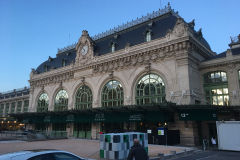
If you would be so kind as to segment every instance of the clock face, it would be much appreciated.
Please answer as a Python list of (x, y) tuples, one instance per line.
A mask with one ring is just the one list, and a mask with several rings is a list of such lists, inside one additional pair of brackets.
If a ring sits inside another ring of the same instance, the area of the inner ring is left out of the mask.
[(88, 51), (88, 46), (87, 45), (83, 46), (83, 48), (81, 50), (82, 55), (86, 55), (86, 54)]

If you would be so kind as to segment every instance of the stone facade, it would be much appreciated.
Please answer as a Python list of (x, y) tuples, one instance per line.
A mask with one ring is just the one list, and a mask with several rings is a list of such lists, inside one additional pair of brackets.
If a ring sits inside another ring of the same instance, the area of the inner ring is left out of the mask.
[[(75, 45), (76, 55), (75, 61), (72, 61), (70, 65), (50, 70), (39, 74), (33, 69), (30, 75), (30, 95), (20, 98), (29, 99), (29, 112), (37, 112), (38, 101), (39, 97), (42, 93), (46, 93), (49, 99), (48, 108), (49, 111), (54, 111), (55, 98), (58, 91), (64, 89), (68, 95), (68, 109), (75, 109), (76, 94), (79, 88), (84, 85), (89, 86), (92, 92), (92, 108), (101, 107), (101, 96), (103, 88), (109, 80), (117, 80), (123, 86), (124, 98), (124, 105), (136, 105), (136, 100), (135, 89), (140, 78), (147, 74), (153, 73), (161, 77), (165, 85), (166, 101), (172, 102), (178, 105), (190, 105), (198, 103), (205, 105), (203, 83), (203, 75), (210, 72), (219, 71), (223, 71), (227, 73), (229, 96), (231, 105), (239, 105), (239, 82), (238, 71), (240, 68), (240, 56), (231, 54), (231, 50), (227, 50), (226, 57), (210, 60), (205, 60), (217, 55), (199, 40), (202, 35), (201, 30), (195, 33), (183, 19), (178, 16), (176, 23), (172, 30), (170, 28), (164, 37), (156, 39), (136, 45), (131, 46), (128, 42), (124, 49), (99, 56), (94, 52), (95, 43), (86, 30), (82, 31), (82, 35), (79, 39), (78, 43)], [(179, 130), (182, 144), (191, 146), (199, 144), (199, 126), (205, 129), (201, 132), (204, 136), (208, 134), (207, 126), (208, 122), (200, 123), (199, 124), (195, 121), (180, 121), (178, 113), (174, 113), (174, 122), (168, 122), (168, 130)], [(98, 139), (101, 122), (94, 122), (91, 126), (91, 138)], [(74, 124), (69, 122), (67, 125), (68, 136), (73, 136)], [(114, 32), (107, 36), (114, 36), (119, 35)], [(52, 123), (48, 127), (48, 131), (52, 131)], [(82, 54), (82, 50), (86, 46), (86, 53)], [(135, 129), (134, 122), (131, 123), (132, 129)], [(5, 104), (4, 98), (0, 103)], [(34, 128), (34, 124), (27, 127)], [(16, 99), (9, 99), (6, 101), (11, 101)], [(190, 25), (194, 25), (194, 20)], [(126, 122), (123, 127), (126, 128)], [(218, 117), (224, 119), (226, 118)]]

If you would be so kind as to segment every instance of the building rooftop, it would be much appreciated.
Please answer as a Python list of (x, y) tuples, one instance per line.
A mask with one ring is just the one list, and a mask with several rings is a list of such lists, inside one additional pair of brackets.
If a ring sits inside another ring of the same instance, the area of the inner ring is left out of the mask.
[(19, 96), (28, 95), (29, 93), (30, 86), (26, 87), (15, 89), (8, 91), (4, 92), (0, 92), (0, 100), (3, 99), (5, 99), (14, 97)]
[[(104, 55), (110, 53), (111, 45), (113, 42), (115, 45), (115, 51), (123, 49), (128, 45), (131, 46), (137, 45), (145, 42), (146, 40), (144, 34), (147, 30), (152, 32), (151, 40), (157, 39), (166, 36), (167, 30), (169, 29), (173, 29), (176, 23), (177, 18), (181, 18), (178, 12), (174, 12), (169, 3), (165, 8), (152, 13), (148, 13), (147, 15), (132, 21), (118, 26), (106, 31), (92, 37), (91, 37), (95, 44), (94, 49), (94, 55), (99, 56)], [(75, 61), (76, 53), (75, 48), (77, 43), (73, 44), (58, 50), (56, 58), (49, 57), (49, 59), (38, 66), (35, 73), (42, 73), (54, 69), (62, 67), (62, 61), (65, 61), (65, 66), (70, 65), (70, 63)], [(193, 32), (195, 37), (204, 45), (208, 48), (211, 49), (209, 44), (203, 37), (201, 29), (199, 31), (195, 31), (194, 28), (195, 24), (194, 19), (191, 23), (187, 23), (189, 27)]]

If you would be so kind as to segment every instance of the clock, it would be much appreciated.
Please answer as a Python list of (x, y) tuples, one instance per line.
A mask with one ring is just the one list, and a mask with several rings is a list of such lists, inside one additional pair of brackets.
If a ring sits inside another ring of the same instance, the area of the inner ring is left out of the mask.
[(81, 51), (82, 55), (86, 55), (86, 54), (88, 51), (88, 46), (86, 45), (82, 47)]

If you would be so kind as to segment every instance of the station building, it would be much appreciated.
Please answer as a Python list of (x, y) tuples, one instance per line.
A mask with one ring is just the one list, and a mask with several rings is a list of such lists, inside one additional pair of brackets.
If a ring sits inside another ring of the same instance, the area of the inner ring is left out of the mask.
[(27, 129), (54, 131), (67, 131), (70, 137), (99, 139), (99, 132), (107, 132), (138, 131), (149, 132), (149, 137), (157, 137), (157, 127), (164, 127), (171, 131), (175, 131), (172, 136), (179, 136), (180, 144), (192, 146), (197, 145), (205, 138), (209, 139), (213, 136), (217, 136), (215, 124), (217, 120), (239, 120), (239, 97), (240, 37), (231, 37), (230, 49), (217, 55), (204, 38), (201, 28), (198, 32), (194, 29), (195, 21), (187, 22), (169, 5), (163, 9), (152, 13), (97, 35), (90, 37), (88, 31), (84, 30), (77, 43), (58, 50), (55, 58), (50, 57), (36, 68), (31, 70), (29, 82), (31, 87), (0, 94), (0, 113), (2, 117), (1, 128), (8, 127), (10, 122), (15, 130), (24, 123)]

